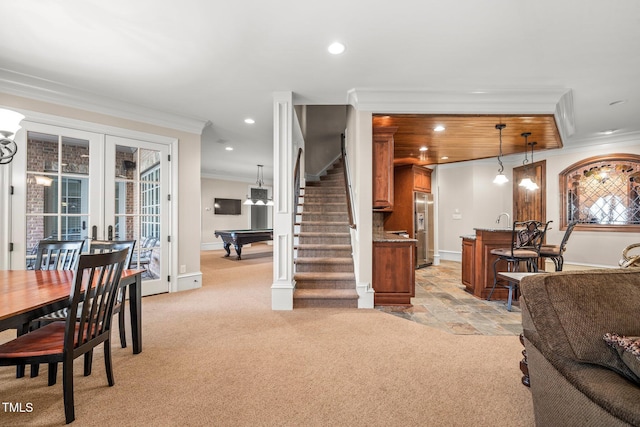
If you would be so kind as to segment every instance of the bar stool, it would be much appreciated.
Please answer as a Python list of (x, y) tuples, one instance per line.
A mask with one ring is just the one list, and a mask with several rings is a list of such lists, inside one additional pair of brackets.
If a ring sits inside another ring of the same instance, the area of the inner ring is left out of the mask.
[(560, 245), (549, 245), (543, 244), (540, 249), (540, 257), (546, 258), (550, 258), (553, 262), (555, 266), (555, 271), (562, 271), (563, 267), (563, 254), (566, 248), (567, 242), (574, 228), (578, 221), (574, 221), (568, 225)]
[[(507, 248), (499, 248), (491, 250), (490, 253), (498, 257), (493, 264), (494, 284), (487, 298), (489, 302), (498, 283), (497, 270), (497, 264), (501, 261), (506, 261), (508, 264), (508, 271), (520, 271), (519, 267), (521, 262), (526, 263), (526, 271), (531, 272), (538, 272), (537, 262), (540, 255), (540, 249), (546, 233), (548, 226), (552, 221), (545, 223), (534, 220), (528, 220), (526, 221), (514, 221), (512, 231), (511, 247)], [(510, 283), (506, 287), (510, 289)]]

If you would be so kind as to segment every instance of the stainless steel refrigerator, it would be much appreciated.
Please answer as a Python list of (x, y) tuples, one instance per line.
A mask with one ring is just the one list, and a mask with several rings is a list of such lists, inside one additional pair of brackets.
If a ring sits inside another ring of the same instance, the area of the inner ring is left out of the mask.
[(434, 252), (434, 236), (433, 213), (433, 195), (421, 192), (414, 192), (414, 237), (417, 241), (416, 260), (416, 267), (418, 268), (427, 266), (433, 264)]

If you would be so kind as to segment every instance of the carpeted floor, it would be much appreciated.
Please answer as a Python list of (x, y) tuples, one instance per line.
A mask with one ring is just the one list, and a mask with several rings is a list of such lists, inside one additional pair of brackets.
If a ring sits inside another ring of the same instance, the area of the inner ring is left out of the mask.
[[(82, 377), (82, 358), (75, 361), (76, 426), (120, 425), (125, 426), (439, 426), (534, 426), (530, 391), (520, 383), (519, 364), (522, 348), (516, 336), (459, 335), (375, 310), (341, 309), (303, 309), (285, 312), (271, 311), (272, 259), (260, 245), (247, 249), (242, 262), (222, 257), (223, 251), (202, 252), (203, 288), (195, 290), (143, 298), (143, 352), (133, 356), (130, 348), (121, 349), (116, 338), (112, 344), (116, 386), (107, 387), (101, 351), (95, 353), (93, 373), (88, 377)], [(46, 367), (42, 367), (40, 377), (16, 379), (14, 367), (1, 367), (0, 372), (0, 395), (3, 401), (32, 405), (32, 412), (12, 413), (0, 410), (0, 426), (47, 426), (64, 424), (61, 380), (54, 387), (46, 387)], [(13, 330), (0, 333), (0, 342), (11, 339)]]

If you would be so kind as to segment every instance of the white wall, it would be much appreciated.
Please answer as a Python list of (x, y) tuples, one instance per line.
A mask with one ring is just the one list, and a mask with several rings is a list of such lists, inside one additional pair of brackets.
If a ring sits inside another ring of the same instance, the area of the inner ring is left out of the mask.
[[(475, 234), (474, 227), (495, 227), (496, 216), (501, 212), (512, 214), (512, 181), (500, 187), (492, 182), (497, 170), (497, 162), (493, 159), (438, 166), (439, 180), (439, 247), (446, 260), (448, 254), (459, 258), (461, 250), (460, 235)], [(547, 243), (559, 243), (565, 231), (559, 229), (560, 220), (559, 173), (572, 164), (589, 157), (615, 153), (625, 153), (640, 154), (640, 139), (636, 137), (610, 138), (606, 144), (590, 145), (585, 142), (578, 148), (563, 149), (536, 153), (535, 161), (546, 159), (547, 183), (547, 220), (553, 220), (547, 236)], [(640, 233), (620, 232), (599, 232), (574, 230), (568, 243), (565, 255), (565, 264), (600, 266), (616, 266), (623, 250), (627, 245), (640, 242)], [(506, 176), (511, 180), (513, 167), (521, 166), (522, 156), (508, 156), (504, 158)], [(455, 220), (451, 217), (457, 208), (463, 219)]]
[[(250, 194), (250, 188), (256, 187), (255, 182), (253, 185), (246, 182), (234, 181), (203, 177), (201, 180), (201, 215), (202, 219), (201, 234), (201, 246), (202, 250), (222, 249), (223, 245), (222, 240), (214, 235), (214, 230), (238, 230), (251, 228), (250, 217), (251, 206), (242, 205), (241, 210), (241, 215), (216, 215), (214, 212), (214, 199), (218, 198), (241, 199), (243, 203), (247, 194)], [(272, 223), (271, 218), (272, 207), (268, 207), (269, 211), (268, 225)], [(269, 196), (271, 196), (271, 187), (264, 187), (269, 191)]]

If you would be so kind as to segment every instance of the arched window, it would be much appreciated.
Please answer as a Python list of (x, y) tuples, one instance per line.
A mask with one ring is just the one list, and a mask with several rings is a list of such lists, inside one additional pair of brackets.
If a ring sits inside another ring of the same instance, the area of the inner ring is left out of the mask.
[(562, 195), (561, 212), (561, 228), (564, 229), (570, 222), (578, 221), (576, 229), (588, 230), (617, 231), (640, 231), (640, 156), (632, 154), (614, 154), (612, 155), (592, 157), (573, 164), (560, 173), (560, 190)]

